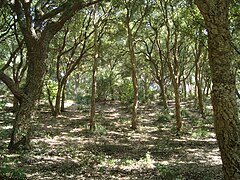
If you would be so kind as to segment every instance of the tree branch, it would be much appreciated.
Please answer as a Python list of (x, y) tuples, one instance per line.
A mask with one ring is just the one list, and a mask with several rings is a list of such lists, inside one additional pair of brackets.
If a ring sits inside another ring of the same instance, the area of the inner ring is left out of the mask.
[(2, 71), (0, 71), (0, 79), (10, 90), (19, 101), (20, 102), (24, 99), (28, 99), (26, 94), (17, 86), (16, 85), (14, 81)]

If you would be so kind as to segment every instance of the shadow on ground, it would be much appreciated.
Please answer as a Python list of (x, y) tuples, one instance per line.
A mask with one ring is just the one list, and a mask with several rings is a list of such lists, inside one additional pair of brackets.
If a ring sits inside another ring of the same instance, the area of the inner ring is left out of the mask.
[(130, 130), (130, 116), (128, 108), (121, 104), (116, 102), (109, 102), (107, 103), (99, 103), (97, 110), (97, 119), (98, 123), (96, 132), (90, 132), (88, 129), (88, 107), (70, 107), (60, 116), (56, 118), (51, 117), (51, 113), (47, 111), (42, 110), (34, 125), (35, 135), (33, 141), (33, 147), (31, 151), (14, 154), (8, 152), (6, 148), (11, 127), (8, 119), (11, 115), (0, 119), (1, 146), (0, 155), (1, 164), (0, 174), (2, 174), (2, 179), (9, 177), (20, 179), (38, 180), (45, 179), (118, 179), (163, 179), (194, 180), (211, 179), (222, 180), (221, 161), (212, 126), (209, 122), (201, 125), (208, 128), (205, 133), (198, 133), (199, 126), (193, 125), (193, 120), (195, 118), (191, 113), (184, 121), (185, 128), (180, 137), (176, 136), (174, 132), (174, 118), (170, 116), (162, 121), (159, 117), (158, 107), (154, 106), (148, 107), (144, 106), (140, 107), (140, 128), (136, 131)]

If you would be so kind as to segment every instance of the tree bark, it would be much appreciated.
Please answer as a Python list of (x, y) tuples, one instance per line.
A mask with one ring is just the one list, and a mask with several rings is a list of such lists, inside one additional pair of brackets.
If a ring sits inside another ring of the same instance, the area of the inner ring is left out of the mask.
[(223, 164), (223, 168), (224, 178), (227, 180), (233, 180), (240, 179), (240, 124), (238, 116), (238, 109), (235, 91), (236, 89), (235, 76), (233, 64), (233, 56), (230, 41), (230, 35), (228, 15), (229, 11), (230, 1), (222, 0), (195, 0), (195, 1), (205, 20), (208, 31), (208, 38), (209, 60), (213, 85), (212, 90), (212, 101), (214, 116), (214, 125)]
[(28, 149), (30, 146), (30, 141), (32, 133), (31, 131), (35, 113), (36, 113), (36, 103), (40, 97), (43, 84), (44, 76), (46, 70), (46, 66), (45, 61), (47, 54), (46, 55), (47, 50), (45, 45), (41, 43), (36, 43), (35, 46), (30, 47), (33, 49), (28, 50), (27, 56), (28, 64), (28, 68), (26, 82), (23, 91), (27, 98), (21, 98), (20, 102), (20, 106), (15, 118), (13, 125), (13, 130), (11, 135), (11, 139), (9, 145), (9, 150), (18, 149)]

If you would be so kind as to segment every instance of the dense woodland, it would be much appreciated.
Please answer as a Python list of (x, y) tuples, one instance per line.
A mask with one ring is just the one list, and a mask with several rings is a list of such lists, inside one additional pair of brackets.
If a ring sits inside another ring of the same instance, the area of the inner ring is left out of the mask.
[(233, 180), (240, 179), (240, 125), (239, 114), (240, 83), (239, 79), (240, 59), (240, 3), (236, 0), (182, 0), (21, 0), (0, 0), (0, 151), (0, 179), (206, 179), (220, 179)]

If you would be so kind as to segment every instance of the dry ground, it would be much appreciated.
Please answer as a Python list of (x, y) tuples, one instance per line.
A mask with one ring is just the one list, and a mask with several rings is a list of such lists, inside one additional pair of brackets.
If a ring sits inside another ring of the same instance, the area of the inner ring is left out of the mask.
[(51, 113), (43, 108), (41, 111), (34, 127), (34, 137), (32, 150), (18, 153), (9, 153), (6, 149), (9, 134), (11, 126), (9, 126), (9, 116), (4, 113), (1, 114), (0, 125), (0, 131), (1, 135), (0, 140), (0, 173), (3, 179), (7, 179), (7, 177), (15, 177), (15, 179), (42, 180), (55, 180), (60, 179), (64, 180), (97, 179), (134, 179), (199, 180), (210, 180), (214, 179), (218, 180), (222, 180), (221, 162), (215, 137), (213, 130), (211, 116), (206, 119), (199, 118), (195, 111), (189, 111), (187, 107), (183, 107), (182, 114), (184, 118), (183, 130), (178, 137), (175, 133), (173, 111), (165, 112), (161, 111), (158, 105), (141, 106), (139, 112), (139, 118), (140, 126), (137, 131), (130, 130), (130, 116), (129, 109), (117, 102), (98, 103), (97, 118), (98, 123), (96, 132), (90, 132), (88, 129), (88, 107), (74, 104), (66, 109), (68, 110), (57, 118), (51, 117)]

